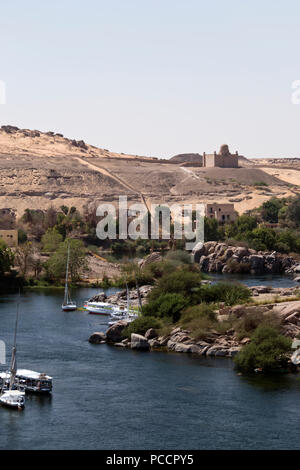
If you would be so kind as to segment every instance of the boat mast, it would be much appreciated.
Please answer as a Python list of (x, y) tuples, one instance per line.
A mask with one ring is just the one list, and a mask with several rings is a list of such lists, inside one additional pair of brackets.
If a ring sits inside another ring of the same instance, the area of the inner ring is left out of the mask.
[(142, 313), (142, 304), (140, 292), (138, 283), (136, 273), (134, 272), (135, 279), (137, 292), (139, 305), (140, 313)]
[(64, 303), (64, 304), (68, 304), (69, 302), (68, 282), (69, 272), (69, 263), (70, 247), (68, 243), (67, 260), (66, 271), (65, 286)]
[(127, 301), (127, 313), (129, 313), (130, 304), (129, 291), (127, 282), (126, 281), (126, 285)]
[(12, 390), (12, 387), (14, 383), (16, 374), (17, 372), (16, 353), (16, 345), (17, 329), (18, 325), (19, 309), (19, 301), (18, 299), (17, 308), (16, 321), (15, 325), (14, 338), (14, 342), (12, 350), (12, 354), (10, 368), (10, 377), (9, 390)]

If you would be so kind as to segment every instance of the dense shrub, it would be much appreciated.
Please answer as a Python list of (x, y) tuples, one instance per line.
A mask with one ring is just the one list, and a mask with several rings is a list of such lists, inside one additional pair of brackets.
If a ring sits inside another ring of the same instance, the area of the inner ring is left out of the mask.
[(204, 338), (208, 334), (211, 329), (216, 327), (217, 323), (216, 315), (214, 306), (202, 303), (202, 304), (197, 305), (187, 308), (182, 314), (179, 322), (180, 326), (184, 327), (192, 332), (193, 337), (200, 339)]
[(272, 314), (263, 314), (259, 312), (253, 312), (242, 315), (243, 316), (234, 322), (234, 328), (236, 332), (239, 339), (241, 339), (247, 336), (251, 336), (256, 329), (259, 325), (268, 326), (273, 328), (279, 331), (280, 327), (280, 319), (276, 315)]
[(28, 238), (27, 239), (27, 235), (26, 233), (23, 229), (19, 228), (21, 229), (18, 229), (18, 244), (22, 244), (26, 242)]
[(42, 236), (42, 246), (44, 251), (49, 252), (53, 252), (57, 250), (59, 246), (63, 241), (63, 239), (62, 235), (58, 232), (56, 228), (49, 228), (46, 233)]
[(160, 278), (150, 294), (149, 300), (153, 300), (162, 294), (172, 293), (176, 294), (177, 293), (183, 295), (187, 299), (192, 298), (195, 288), (199, 288), (201, 286), (201, 282), (203, 278), (202, 274), (198, 272), (192, 272), (187, 269), (180, 268), (176, 270), (165, 275)]
[(263, 220), (267, 222), (274, 223), (278, 223), (278, 215), (280, 210), (283, 206), (284, 203), (283, 200), (278, 199), (274, 197), (267, 201), (262, 204), (261, 209), (261, 215)]
[(250, 263), (248, 263), (238, 262), (237, 260), (230, 258), (226, 263), (226, 264), (230, 271), (230, 273), (237, 273), (242, 274), (249, 273), (250, 271), (251, 266)]
[(151, 298), (151, 299), (147, 305), (143, 307), (143, 316), (149, 316), (158, 317), (171, 320), (173, 323), (178, 321), (180, 317), (182, 310), (188, 305), (188, 301), (182, 294), (172, 293), (166, 293), (162, 294), (155, 298)]
[(189, 265), (192, 263), (192, 259), (191, 254), (186, 251), (181, 250), (178, 250), (174, 251), (169, 251), (166, 255), (165, 260), (172, 264), (176, 266), (182, 265), (184, 264)]
[(134, 333), (144, 335), (149, 328), (152, 328), (159, 329), (162, 325), (161, 321), (158, 318), (149, 316), (145, 317), (146, 316), (140, 316), (128, 325), (123, 331), (123, 336), (125, 337), (129, 337), (130, 339), (131, 334)]
[(9, 272), (12, 267), (14, 262), (14, 255), (12, 251), (4, 242), (0, 240), (0, 276), (3, 276), (5, 272)]
[(254, 372), (255, 368), (261, 368), (263, 372), (271, 372), (284, 369), (287, 367), (288, 359), (288, 354), (291, 350), (291, 340), (279, 334), (277, 330), (269, 326), (259, 325), (252, 336), (251, 343), (245, 346), (238, 354), (235, 359), (235, 363), (238, 370), (245, 372)]
[(233, 305), (242, 302), (247, 302), (250, 298), (252, 294), (250, 290), (245, 286), (238, 283), (220, 282), (215, 284), (209, 285), (203, 285), (198, 289), (196, 294), (199, 302), (212, 303), (223, 302), (227, 305)]

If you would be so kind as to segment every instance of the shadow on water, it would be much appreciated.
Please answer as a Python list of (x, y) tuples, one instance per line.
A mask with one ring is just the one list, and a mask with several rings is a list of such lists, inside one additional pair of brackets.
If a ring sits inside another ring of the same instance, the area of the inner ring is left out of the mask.
[(240, 376), (241, 380), (245, 382), (249, 385), (261, 391), (266, 392), (281, 391), (288, 390), (292, 389), (300, 391), (300, 384), (299, 375), (290, 373), (284, 374), (275, 374), (267, 375), (257, 373), (259, 374), (244, 375)]
[(51, 405), (53, 397), (52, 394), (39, 394), (29, 393), (27, 394), (26, 395), (26, 403), (33, 403), (39, 406), (40, 407), (47, 406)]

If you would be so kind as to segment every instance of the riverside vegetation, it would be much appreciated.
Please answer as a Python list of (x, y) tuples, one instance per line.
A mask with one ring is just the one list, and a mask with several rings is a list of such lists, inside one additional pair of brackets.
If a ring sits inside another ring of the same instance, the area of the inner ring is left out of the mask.
[[(100, 256), (103, 250), (110, 251), (112, 255), (125, 255), (130, 258), (141, 257), (153, 251), (166, 252), (171, 249), (183, 250), (186, 240), (99, 240), (96, 235), (96, 228), (98, 221), (96, 214), (96, 207), (85, 207), (81, 213), (75, 208), (63, 205), (58, 209), (50, 206), (46, 211), (26, 209), (23, 215), (17, 222), (19, 245), (14, 255), (10, 250), (6, 250), (6, 258), (1, 261), (0, 271), (10, 272), (10, 278), (18, 273), (11, 273), (11, 268), (15, 267), (18, 272), (19, 281), (31, 285), (57, 285), (61, 283), (66, 253), (66, 240), (72, 240), (71, 259), (71, 268), (72, 282), (82, 281), (82, 276), (89, 277), (88, 270), (87, 255)], [(297, 260), (300, 256), (300, 196), (292, 198), (279, 199), (272, 198), (250, 214), (238, 217), (234, 223), (221, 225), (214, 219), (205, 218), (205, 241), (214, 241), (221, 242), (227, 245), (243, 247), (250, 250), (261, 251), (272, 250)], [(230, 272), (247, 272), (247, 262), (237, 262), (234, 256), (226, 261)], [(120, 285), (118, 278), (124, 276), (109, 275), (104, 274), (97, 285), (105, 287), (112, 285)], [(5, 228), (5, 219), (0, 224), (1, 228)], [(10, 260), (7, 266), (7, 255)], [(205, 265), (201, 267), (205, 271)]]

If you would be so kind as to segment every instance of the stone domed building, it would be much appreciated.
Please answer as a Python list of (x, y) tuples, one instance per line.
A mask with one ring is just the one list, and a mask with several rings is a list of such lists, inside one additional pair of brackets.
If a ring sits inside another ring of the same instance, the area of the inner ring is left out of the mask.
[(239, 156), (237, 151), (234, 155), (230, 153), (228, 145), (225, 144), (221, 146), (219, 153), (214, 152), (214, 154), (209, 154), (203, 153), (203, 167), (210, 167), (231, 168), (238, 168), (238, 164)]

